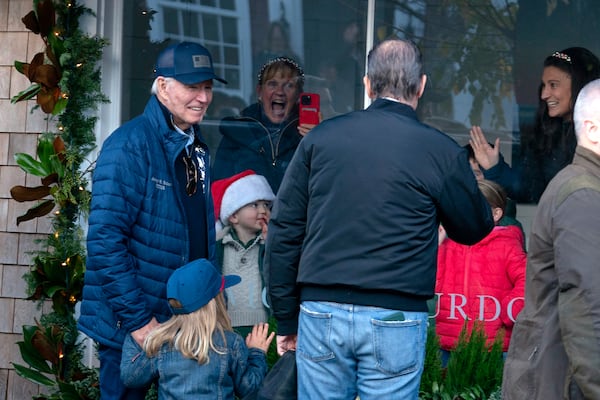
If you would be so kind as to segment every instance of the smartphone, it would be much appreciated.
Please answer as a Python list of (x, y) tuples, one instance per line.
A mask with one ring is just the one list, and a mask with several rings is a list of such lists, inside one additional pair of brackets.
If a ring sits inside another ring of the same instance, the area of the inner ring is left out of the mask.
[(299, 124), (319, 124), (320, 100), (320, 96), (316, 93), (312, 93), (304, 92), (300, 94), (299, 107)]

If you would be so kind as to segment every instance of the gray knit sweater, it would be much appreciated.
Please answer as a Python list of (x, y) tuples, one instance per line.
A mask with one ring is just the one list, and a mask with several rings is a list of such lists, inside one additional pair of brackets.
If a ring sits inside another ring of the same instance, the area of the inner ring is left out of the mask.
[(217, 241), (217, 246), (222, 246), (223, 252), (221, 270), (224, 275), (233, 274), (239, 275), (242, 279), (241, 283), (225, 290), (228, 303), (228, 311), (234, 327), (243, 326), (250, 326), (260, 322), (267, 322), (269, 314), (262, 301), (262, 294), (264, 286), (261, 271), (262, 251), (264, 251), (264, 242), (260, 233), (244, 247), (230, 227), (226, 227), (222, 239)]

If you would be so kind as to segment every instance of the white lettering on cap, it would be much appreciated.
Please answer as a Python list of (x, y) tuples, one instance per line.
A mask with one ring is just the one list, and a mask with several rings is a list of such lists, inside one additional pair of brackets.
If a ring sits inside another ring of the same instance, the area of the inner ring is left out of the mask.
[(207, 55), (194, 55), (192, 56), (193, 62), (193, 67), (196, 68), (204, 68), (206, 67), (211, 68), (210, 59)]

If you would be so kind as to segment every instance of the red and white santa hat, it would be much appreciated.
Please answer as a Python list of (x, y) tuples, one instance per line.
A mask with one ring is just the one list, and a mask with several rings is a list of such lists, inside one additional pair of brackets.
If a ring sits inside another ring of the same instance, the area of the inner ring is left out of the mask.
[(211, 190), (214, 206), (215, 218), (225, 226), (229, 224), (228, 218), (244, 206), (259, 200), (273, 201), (275, 196), (269, 184), (264, 176), (258, 175), (252, 170), (246, 170), (233, 176), (215, 181), (211, 184)]

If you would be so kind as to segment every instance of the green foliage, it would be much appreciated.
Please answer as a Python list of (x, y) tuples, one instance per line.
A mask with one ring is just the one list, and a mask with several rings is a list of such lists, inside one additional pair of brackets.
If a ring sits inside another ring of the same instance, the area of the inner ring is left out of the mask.
[(43, 316), (37, 325), (23, 327), (24, 339), (18, 343), (25, 365), (14, 364), (15, 371), (24, 378), (48, 388), (34, 399), (99, 399), (99, 391), (97, 371), (84, 366), (82, 362), (83, 349), (78, 341), (78, 332), (75, 319), (75, 306), (81, 299), (86, 258), (81, 220), (86, 218), (89, 210), (90, 196), (87, 177), (91, 167), (82, 170), (82, 166), (95, 144), (94, 128), (97, 118), (93, 113), (100, 103), (108, 101), (101, 91), (101, 78), (98, 64), (107, 41), (101, 38), (88, 36), (79, 29), (79, 18), (93, 12), (73, 0), (33, 0), (33, 10), (22, 19), (26, 27), (40, 36), (46, 47), (44, 51), (36, 54), (30, 63), (15, 61), (15, 68), (31, 80), (32, 85), (13, 98), (13, 103), (35, 97), (37, 103), (50, 118), (57, 118), (59, 132), (40, 135), (36, 156), (20, 153), (15, 155), (16, 162), (27, 173), (41, 178), (41, 185), (34, 187), (16, 186), (11, 189), (11, 196), (17, 201), (37, 201), (36, 205), (17, 218), (17, 223), (44, 216), (55, 210), (51, 218), (53, 232), (39, 241), (40, 249), (33, 253), (31, 269), (24, 277), (28, 286), (29, 299), (41, 302), (51, 300), (52, 312)]
[[(34, 187), (16, 186), (11, 189), (11, 197), (18, 202), (43, 200), (43, 202), (32, 208), (25, 215), (17, 217), (17, 225), (22, 222), (46, 215), (58, 204), (64, 209), (70, 204), (79, 204), (81, 200), (85, 202), (89, 195), (83, 188), (85, 181), (84, 174), (65, 174), (65, 171), (72, 171), (72, 161), (67, 155), (63, 140), (60, 136), (47, 133), (40, 137), (37, 150), (38, 161), (30, 155), (23, 153), (15, 153), (15, 160), (22, 169), (29, 174), (41, 177), (41, 186)], [(50, 194), (55, 200), (46, 200)]]
[(438, 391), (438, 386), (443, 380), (443, 376), (442, 361), (440, 351), (440, 342), (438, 337), (436, 334), (434, 325), (430, 325), (428, 329), (424, 365), (424, 370), (421, 378), (421, 382), (420, 386), (421, 392), (427, 391), (431, 392)]
[(54, 312), (42, 317), (41, 322), (34, 326), (23, 326), (23, 340), (17, 343), (26, 366), (13, 363), (15, 370), (18, 375), (35, 383), (50, 388), (54, 388), (56, 392), (46, 395), (38, 395), (35, 399), (99, 399), (98, 377), (95, 369), (86, 368), (81, 365), (81, 344), (77, 342), (77, 333), (76, 322), (71, 316), (67, 318)]
[(465, 327), (461, 332), (456, 348), (453, 352), (448, 364), (445, 382), (450, 389), (458, 391), (463, 388), (478, 385), (488, 394), (495, 390), (501, 384), (503, 365), (502, 352), (502, 348), (504, 336), (503, 331), (499, 332), (490, 349), (487, 345), (487, 337), (483, 325), (480, 321), (475, 321), (473, 328), (469, 334)]
[(430, 327), (426, 349), (425, 368), (420, 385), (420, 400), (434, 400), (487, 399), (493, 394), (498, 392), (502, 382), (503, 361), (502, 357), (503, 331), (497, 335), (491, 347), (487, 345), (487, 337), (480, 321), (475, 321), (473, 328), (469, 333), (466, 324), (461, 333), (456, 347), (452, 354), (446, 368), (442, 367), (439, 343), (434, 327)]

